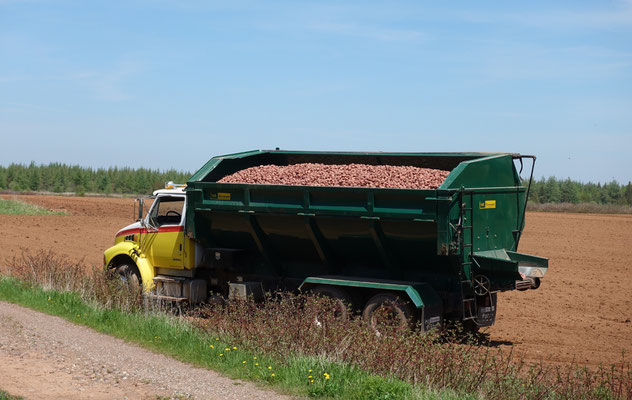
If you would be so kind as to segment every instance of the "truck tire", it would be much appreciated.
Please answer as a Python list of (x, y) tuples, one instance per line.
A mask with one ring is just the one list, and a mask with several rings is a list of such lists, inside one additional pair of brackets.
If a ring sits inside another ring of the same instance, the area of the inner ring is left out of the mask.
[(364, 308), (362, 315), (363, 319), (368, 323), (379, 337), (388, 331), (396, 332), (402, 330), (409, 330), (413, 328), (416, 322), (415, 311), (411, 303), (395, 293), (386, 292), (375, 295), (369, 299)]
[[(347, 291), (339, 287), (324, 285), (320, 285), (311, 290), (311, 294), (317, 297), (325, 297), (334, 300), (334, 318), (344, 320), (350, 319), (352, 312), (353, 303), (352, 298)], [(319, 324), (317, 320), (317, 325)]]
[(135, 286), (140, 287), (142, 281), (141, 280), (140, 273), (138, 269), (135, 265), (126, 263), (122, 263), (115, 268), (115, 272), (123, 283), (131, 286)]

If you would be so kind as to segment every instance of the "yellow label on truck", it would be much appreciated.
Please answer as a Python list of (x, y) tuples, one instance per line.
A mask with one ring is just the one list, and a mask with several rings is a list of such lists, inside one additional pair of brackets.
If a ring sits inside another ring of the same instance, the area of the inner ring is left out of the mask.
[(213, 200), (231, 200), (231, 194), (229, 193), (225, 193), (219, 192), (221, 193), (211, 193), (210, 198)]
[(496, 208), (496, 200), (486, 200), (479, 203), (480, 210), (481, 209), (491, 209)]

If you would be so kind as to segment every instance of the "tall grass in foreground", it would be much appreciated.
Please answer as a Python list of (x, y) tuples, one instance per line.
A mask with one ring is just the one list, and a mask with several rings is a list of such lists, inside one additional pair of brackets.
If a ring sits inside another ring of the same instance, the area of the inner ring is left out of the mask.
[(208, 306), (200, 309), (196, 323), (207, 331), (230, 337), (246, 346), (257, 348), (282, 360), (296, 355), (317, 356), (358, 366), (364, 370), (438, 390), (449, 389), (457, 393), (470, 394), (474, 393), (488, 399), (557, 399), (632, 398), (632, 371), (629, 364), (623, 360), (621, 364), (592, 370), (574, 365), (556, 367), (539, 364), (532, 365), (490, 346), (483, 335), (473, 336), (454, 330), (441, 333), (425, 333), (418, 330), (377, 335), (359, 317), (343, 320), (332, 317), (333, 313), (323, 313), (327, 308), (335, 306), (325, 300), (302, 295), (280, 293), (269, 297), (262, 305), (249, 301), (230, 301), (223, 305)]
[(15, 257), (4, 267), (0, 266), (0, 274), (5, 274), (17, 278), (23, 282), (40, 287), (45, 290), (52, 290), (77, 293), (85, 301), (106, 309), (115, 309), (127, 312), (135, 312), (143, 309), (143, 297), (138, 287), (122, 284), (114, 275), (113, 271), (106, 271), (101, 268), (95, 267), (89, 269), (80, 263), (72, 262), (51, 250), (43, 250), (35, 253), (25, 251), (21, 256)]
[[(333, 306), (329, 301), (308, 296), (279, 293), (267, 297), (265, 302), (258, 304), (251, 301), (232, 301), (198, 308), (175, 322), (189, 327), (191, 321), (198, 326), (197, 331), (209, 337), (216, 337), (222, 345), (206, 348), (213, 360), (201, 364), (225, 371), (233, 371), (243, 365), (243, 371), (253, 371), (246, 378), (277, 384), (282, 378), (285, 386), (303, 387), (310, 396), (370, 398), (427, 398), (426, 393), (447, 393), (454, 398), (521, 399), (632, 399), (632, 370), (629, 362), (593, 369), (570, 365), (563, 367), (531, 365), (486, 344), (484, 337), (471, 338), (454, 331), (426, 334), (419, 332), (386, 332), (378, 336), (358, 318), (344, 320), (333, 318), (327, 309)], [(143, 314), (143, 300), (138, 290), (121, 284), (99, 268), (86, 273), (82, 265), (70, 262), (49, 251), (15, 258), (4, 272), (32, 285), (62, 291), (77, 293), (85, 301), (103, 309), (121, 310), (133, 314)], [(169, 353), (200, 364), (197, 339), (188, 338)], [(255, 366), (254, 356), (271, 360), (282, 374)], [(145, 331), (140, 342), (150, 346), (161, 346), (160, 336)], [(241, 350), (227, 350), (225, 342)], [(191, 350), (186, 351), (188, 340)], [(356, 371), (366, 371), (363, 375)]]

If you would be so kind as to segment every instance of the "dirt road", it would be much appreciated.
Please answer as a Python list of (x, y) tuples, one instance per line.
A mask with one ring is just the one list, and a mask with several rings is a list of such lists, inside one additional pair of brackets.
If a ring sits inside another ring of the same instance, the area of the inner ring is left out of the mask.
[(47, 315), (0, 301), (0, 388), (14, 395), (22, 396), (26, 399), (151, 399), (161, 398), (194, 399), (262, 399), (285, 398), (272, 392), (260, 389), (251, 383), (229, 379), (215, 372), (196, 368), (164, 356), (158, 355), (125, 342), (74, 324), (60, 318)]
[[(487, 330), (493, 343), (502, 347), (514, 346), (515, 351), (534, 361), (543, 360), (554, 363), (567, 363), (573, 361), (583, 365), (611, 364), (621, 360), (621, 350), (632, 355), (632, 281), (627, 275), (629, 262), (632, 258), (632, 215), (602, 215), (547, 213), (527, 213), (525, 233), (519, 251), (550, 258), (550, 269), (539, 290), (524, 292), (507, 292), (499, 294), (499, 311), (497, 324)], [(71, 216), (0, 216), (0, 230), (5, 233), (0, 239), (4, 255), (19, 255), (24, 247), (52, 249), (76, 260), (83, 259), (87, 265), (101, 265), (103, 250), (111, 245), (116, 231), (133, 221), (133, 199), (73, 198), (46, 196), (21, 196), (22, 200), (56, 210), (64, 209), (70, 212)]]

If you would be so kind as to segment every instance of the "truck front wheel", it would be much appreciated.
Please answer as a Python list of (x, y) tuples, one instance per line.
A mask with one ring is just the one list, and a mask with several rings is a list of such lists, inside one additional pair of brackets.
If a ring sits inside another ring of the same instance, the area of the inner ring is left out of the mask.
[(141, 282), (140, 273), (138, 269), (135, 265), (131, 264), (124, 263), (118, 265), (115, 269), (115, 273), (120, 279), (123, 283), (131, 286), (140, 287)]
[(414, 327), (415, 319), (415, 314), (413, 306), (406, 300), (394, 293), (384, 292), (375, 295), (369, 299), (365, 306), (362, 314), (363, 318), (377, 334), (379, 336), (390, 333), (395, 333), (400, 330), (408, 330)]

